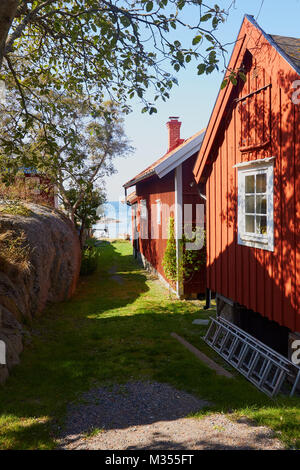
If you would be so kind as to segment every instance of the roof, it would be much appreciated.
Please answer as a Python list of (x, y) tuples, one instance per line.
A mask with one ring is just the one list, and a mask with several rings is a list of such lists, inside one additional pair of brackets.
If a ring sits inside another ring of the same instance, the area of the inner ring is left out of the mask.
[[(242, 24), (228, 65), (227, 70), (236, 70), (240, 67), (243, 57), (242, 51), (246, 48), (251, 36), (251, 31), (248, 38), (244, 25), (248, 22), (261, 33), (261, 34), (269, 43), (288, 63), (300, 76), (300, 39), (268, 34), (264, 32), (251, 15), (245, 15), (244, 19)], [(193, 170), (196, 181), (199, 183), (205, 165), (209, 156), (210, 152), (229, 101), (234, 85), (229, 81), (226, 87), (220, 90), (217, 97), (207, 128), (201, 148)], [(226, 77), (227, 72), (224, 73)]]
[(137, 202), (138, 198), (136, 193), (134, 190), (132, 193), (127, 196), (126, 201), (127, 205), (131, 206), (132, 205)]
[(200, 149), (205, 133), (205, 129), (201, 130), (183, 142), (174, 149), (168, 152), (157, 160), (156, 161), (123, 185), (124, 188), (128, 188), (135, 185), (136, 183), (145, 179), (155, 174), (161, 178), (167, 174)]
[(300, 72), (300, 38), (296, 38), (276, 35), (271, 35), (271, 37), (274, 41), (279, 47), (282, 50), (283, 54), (281, 55), (285, 54), (296, 67), (296, 68), (299, 74)]

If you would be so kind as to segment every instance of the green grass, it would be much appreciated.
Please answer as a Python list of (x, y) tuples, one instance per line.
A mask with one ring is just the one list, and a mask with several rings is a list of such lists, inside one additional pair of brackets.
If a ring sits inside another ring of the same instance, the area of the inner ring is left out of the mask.
[[(204, 334), (206, 327), (191, 324), (194, 318), (206, 318), (215, 311), (204, 311), (200, 302), (179, 301), (169, 297), (169, 293), (157, 281), (146, 276), (131, 257), (131, 244), (124, 242), (100, 245), (101, 253), (98, 270), (93, 275), (82, 277), (75, 295), (71, 300), (48, 307), (41, 317), (33, 321), (31, 340), (25, 346), (20, 365), (14, 368), (8, 381), (0, 390), (0, 449), (51, 449), (56, 447), (55, 435), (63, 424), (67, 403), (79, 400), (83, 392), (98, 384), (124, 383), (134, 379), (151, 379), (168, 383), (209, 400), (213, 404), (198, 414), (199, 418), (211, 412), (225, 412), (234, 419), (245, 416), (255, 419), (259, 424), (271, 426), (288, 447), (300, 448), (300, 399), (280, 397), (272, 401), (234, 371), (235, 379), (218, 376), (169, 335), (172, 331), (178, 333), (204, 352), (231, 370), (199, 337)], [(112, 279), (108, 272), (111, 267), (115, 267)], [(124, 282), (120, 283), (120, 276)]]

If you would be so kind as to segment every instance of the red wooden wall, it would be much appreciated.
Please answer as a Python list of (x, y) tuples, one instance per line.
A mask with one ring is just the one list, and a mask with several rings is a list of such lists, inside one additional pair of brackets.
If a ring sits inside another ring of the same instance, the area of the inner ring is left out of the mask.
[[(217, 133), (210, 151), (211, 163), (206, 165), (203, 176), (207, 181), (207, 263), (208, 287), (248, 308), (265, 316), (294, 331), (300, 331), (300, 313), (299, 309), (300, 247), (300, 105), (293, 104), (291, 98), (294, 91), (292, 83), (300, 78), (284, 58), (279, 54), (253, 25), (245, 21), (240, 34), (243, 39), (242, 55), (250, 51), (252, 58), (252, 65), (249, 54), (247, 59), (246, 83), (241, 82), (233, 89), (222, 120), (213, 131)], [(274, 252), (243, 246), (237, 244), (237, 169), (233, 168), (236, 163), (263, 158), (275, 156), (274, 173)], [(266, 89), (247, 102), (242, 110), (239, 102), (234, 100), (267, 85)], [(218, 113), (221, 109), (215, 109), (214, 114)], [(236, 48), (240, 47), (238, 42)]]
[[(198, 188), (194, 179), (193, 170), (197, 156), (196, 153), (182, 164), (182, 178), (183, 188), (182, 186), (183, 194), (182, 198), (183, 202), (183, 220), (185, 220), (184, 216), (184, 212), (185, 205), (192, 205), (192, 218), (191, 222), (194, 228), (196, 221), (196, 205), (201, 204), (205, 210), (204, 203), (205, 201), (200, 197)], [(188, 295), (194, 293), (204, 293), (206, 288), (206, 267), (204, 264), (203, 267), (199, 272), (195, 272), (192, 277), (185, 281), (184, 286), (184, 293)], [(205, 253), (205, 246), (203, 250)]]
[(174, 217), (174, 211), (172, 210), (172, 205), (174, 208), (175, 199), (174, 170), (164, 177), (160, 179), (156, 175), (151, 177), (136, 184), (136, 192), (139, 200), (144, 199), (146, 200), (148, 212), (148, 239), (139, 239), (139, 250), (156, 270), (166, 279), (162, 264), (164, 253), (166, 248), (167, 240), (162, 238), (162, 229), (168, 222), (169, 215), (166, 210), (163, 210), (161, 218), (162, 224), (158, 228), (159, 238), (155, 239), (151, 237), (151, 218), (153, 222), (156, 220), (156, 216), (155, 212), (151, 213), (151, 206), (156, 206), (156, 200), (160, 200), (163, 209), (167, 207), (171, 209), (170, 216)]
[[(175, 171), (173, 170), (161, 179), (157, 176), (153, 176), (136, 184), (136, 192), (139, 202), (139, 208), (141, 199), (147, 200), (148, 218), (148, 239), (144, 239), (139, 238), (139, 250), (156, 270), (169, 282), (165, 275), (162, 264), (163, 259), (167, 243), (167, 239), (169, 216), (174, 217), (175, 203)], [(190, 186), (190, 183), (195, 182), (193, 172), (193, 168), (196, 158), (196, 154), (182, 164), (183, 195), (182, 196), (183, 204), (193, 204), (193, 223), (196, 213), (195, 205), (204, 203), (199, 196), (197, 185)], [(206, 284), (206, 267), (204, 265), (203, 269), (196, 274), (184, 284), (184, 294), (188, 294), (205, 292)], [(155, 206), (157, 200), (160, 200), (162, 207), (161, 224), (158, 228), (158, 237), (152, 237), (151, 222), (156, 226), (156, 215)], [(155, 207), (151, 214), (151, 207)], [(141, 235), (141, 226), (139, 232)], [(177, 286), (173, 285), (174, 289)]]

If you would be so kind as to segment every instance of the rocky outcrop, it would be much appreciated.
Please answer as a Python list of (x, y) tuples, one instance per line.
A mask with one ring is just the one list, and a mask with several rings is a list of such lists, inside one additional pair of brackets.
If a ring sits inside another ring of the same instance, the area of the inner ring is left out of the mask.
[(31, 319), (41, 313), (47, 302), (57, 302), (68, 299), (74, 292), (78, 278), (80, 269), (81, 253), (78, 236), (71, 222), (60, 212), (47, 207), (30, 204), (25, 204), (29, 210), (27, 215), (18, 215), (0, 212), (0, 340), (6, 344), (6, 365), (0, 365), (0, 383), (6, 379), (10, 368), (19, 362), (19, 355), (22, 350), (22, 337), (23, 329), (22, 325), (30, 323)]

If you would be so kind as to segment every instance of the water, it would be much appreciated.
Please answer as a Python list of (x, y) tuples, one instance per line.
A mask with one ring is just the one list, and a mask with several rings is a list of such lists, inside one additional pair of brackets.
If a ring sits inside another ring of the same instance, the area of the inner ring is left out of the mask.
[[(93, 227), (96, 237), (102, 237), (114, 239), (115, 238), (124, 238), (124, 236), (128, 234), (131, 235), (131, 208), (126, 204), (122, 203), (118, 201), (110, 201), (105, 203), (102, 208), (104, 213), (104, 217), (108, 220), (105, 222), (97, 222)], [(118, 220), (120, 223), (113, 222), (113, 220)]]

